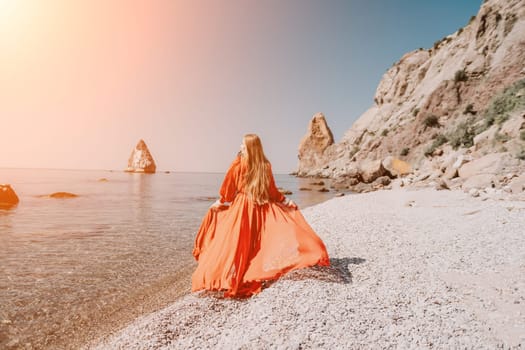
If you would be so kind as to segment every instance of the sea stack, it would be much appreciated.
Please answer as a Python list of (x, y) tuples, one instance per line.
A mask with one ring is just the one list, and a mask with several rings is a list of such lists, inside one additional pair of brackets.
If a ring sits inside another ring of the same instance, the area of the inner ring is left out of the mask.
[(127, 172), (150, 173), (156, 173), (156, 165), (154, 160), (145, 142), (141, 139), (135, 147), (132, 152), (130, 157), (128, 161), (128, 166), (126, 170)]
[(0, 208), (8, 208), (16, 205), (19, 203), (19, 199), (17, 195), (10, 185), (8, 184), (0, 184)]
[(298, 156), (299, 160), (298, 170), (297, 172), (299, 176), (306, 176), (312, 169), (316, 169), (324, 165), (325, 150), (334, 143), (333, 135), (327, 124), (325, 117), (322, 113), (317, 113), (311, 120), (306, 134), (301, 141), (299, 148), (299, 152)]

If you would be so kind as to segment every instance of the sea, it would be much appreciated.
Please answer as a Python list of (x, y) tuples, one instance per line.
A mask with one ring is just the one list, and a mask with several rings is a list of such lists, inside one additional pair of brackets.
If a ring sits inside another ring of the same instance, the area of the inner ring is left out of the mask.
[[(100, 170), (0, 169), (0, 183), (9, 183), (20, 197), (20, 203), (12, 209), (0, 209), (0, 349), (38, 349), (79, 348), (100, 337), (115, 331), (139, 316), (160, 309), (190, 291), (190, 276), (196, 264), (191, 254), (195, 235), (208, 208), (217, 198), (224, 173), (161, 172), (154, 174), (127, 173), (120, 171)], [(322, 187), (330, 188), (326, 179), (300, 178), (286, 174), (275, 174), (276, 185), (292, 192), (289, 196), (303, 209), (332, 198), (335, 193), (317, 191)], [(73, 198), (52, 198), (48, 195), (57, 192), (68, 192), (78, 196)], [(311, 185), (318, 181), (324, 181), (326, 185)], [(306, 186), (312, 191), (298, 190)]]

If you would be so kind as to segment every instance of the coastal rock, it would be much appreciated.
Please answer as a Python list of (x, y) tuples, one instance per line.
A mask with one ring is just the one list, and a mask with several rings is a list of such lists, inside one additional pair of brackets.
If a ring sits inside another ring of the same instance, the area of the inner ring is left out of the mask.
[(465, 190), (469, 190), (473, 188), (478, 188), (478, 189), (495, 186), (494, 185), (494, 176), (491, 174), (475, 174), (477, 175), (473, 175), (466, 179), (466, 181), (462, 184), (462, 188)]
[(493, 125), (493, 126), (477, 135), (473, 138), (473, 142), (476, 147), (480, 148), (480, 146), (488, 144), (488, 143), (494, 139), (498, 131), (499, 127), (498, 125)]
[(325, 117), (322, 113), (317, 113), (311, 120), (309, 124), (307, 133), (300, 142), (298, 158), (299, 158), (298, 173), (299, 176), (304, 176), (310, 174), (312, 170), (316, 170), (323, 167), (326, 162), (324, 155), (326, 149), (334, 143), (333, 135), (327, 124)]
[(72, 193), (66, 192), (56, 192), (51, 194), (47, 197), (53, 198), (62, 199), (75, 198), (79, 196), (77, 195)]
[[(508, 120), (503, 123), (500, 130), (499, 129), (500, 134), (504, 135), (510, 138), (516, 138), (520, 136), (520, 131), (525, 129), (525, 113), (520, 112), (510, 113)], [(523, 98), (525, 102), (525, 95)]]
[(132, 152), (130, 157), (128, 161), (128, 166), (126, 170), (128, 172), (156, 173), (156, 165), (154, 160), (145, 142), (141, 139), (135, 147)]
[(459, 155), (454, 163), (453, 162), (452, 168), (456, 169), (456, 170), (458, 169), (464, 164), (472, 160), (472, 158), (471, 156)]
[[(415, 50), (404, 55), (384, 74), (376, 90), (373, 105), (356, 120), (338, 143), (325, 143), (304, 160), (316, 158), (303, 168), (305, 174), (316, 174), (332, 178), (345, 177), (347, 168), (366, 168), (378, 159), (391, 160), (400, 158), (420, 175), (431, 174), (438, 168), (445, 179), (460, 178), (454, 182), (455, 186), (480, 173), (468, 171), (464, 164), (491, 154), (507, 153), (512, 156), (502, 158), (499, 164), (499, 169), (512, 168), (518, 172), (525, 170), (525, 162), (515, 165), (515, 159), (523, 159), (525, 144), (522, 136), (525, 129), (525, 49), (523, 38), (525, 27), (525, 2), (516, 0), (485, 0), (477, 13), (466, 26), (436, 42), (431, 48)], [(370, 183), (383, 174), (363, 172), (363, 181)], [(382, 165), (390, 172), (390, 176), (400, 176), (386, 162)]]
[(6, 184), (0, 184), (0, 208), (8, 208), (16, 205), (19, 203), (19, 199), (16, 193), (11, 186), (12, 185)]
[(492, 153), (467, 163), (461, 166), (458, 171), (460, 177), (464, 179), (470, 178), (475, 175), (486, 174), (495, 175), (501, 173), (503, 168), (506, 163), (505, 160), (508, 156), (506, 153)]
[(388, 170), (383, 166), (383, 162), (380, 160), (374, 160), (372, 161), (368, 161), (361, 163), (360, 167), (360, 171), (361, 177), (365, 183), (370, 183), (380, 177), (385, 176), (391, 176)]
[(354, 186), (350, 187), (350, 189), (354, 192), (361, 193), (365, 193), (370, 192), (374, 189), (373, 188), (372, 184), (360, 182)]
[(516, 194), (521, 193), (525, 190), (525, 174), (521, 174), (520, 176), (512, 178), (512, 180), (510, 180), (509, 186), (512, 192), (512, 193)]
[(455, 168), (451, 167), (447, 169), (443, 176), (444, 178), (449, 180), (455, 178), (459, 176), (457, 167)]
[(409, 163), (391, 156), (387, 156), (382, 162), (383, 167), (391, 174), (394, 176), (401, 176), (406, 175), (412, 173), (412, 168)]
[(391, 181), (390, 177), (386, 176), (381, 176), (376, 179), (373, 184), (376, 185), (386, 186), (390, 184), (391, 182)]
[(281, 192), (284, 195), (289, 195), (293, 194), (292, 191), (282, 188), (279, 187), (278, 189), (280, 193)]
[(468, 192), (470, 196), (475, 197), (479, 197), (480, 195), (479, 190), (475, 188), (473, 188), (468, 191), (470, 192)]
[(439, 179), (437, 182), (435, 189), (438, 190), (450, 190), (450, 188), (447, 182), (443, 179)]

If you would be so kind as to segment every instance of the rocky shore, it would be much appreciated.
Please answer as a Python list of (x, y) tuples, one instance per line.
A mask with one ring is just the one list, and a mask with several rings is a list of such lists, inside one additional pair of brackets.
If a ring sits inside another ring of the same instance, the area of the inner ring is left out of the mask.
[(516, 348), (525, 346), (525, 214), (525, 202), (513, 200), (506, 196), (473, 197), (462, 191), (437, 191), (431, 188), (420, 189), (401, 188), (335, 198), (304, 210), (305, 217), (327, 245), (332, 265), (328, 268), (311, 268), (293, 272), (269, 286), (258, 295), (246, 300), (225, 300), (212, 293), (190, 294), (161, 311), (141, 317), (120, 332), (85, 347), (91, 349), (150, 349), (253, 348), (258, 349), (351, 348)]

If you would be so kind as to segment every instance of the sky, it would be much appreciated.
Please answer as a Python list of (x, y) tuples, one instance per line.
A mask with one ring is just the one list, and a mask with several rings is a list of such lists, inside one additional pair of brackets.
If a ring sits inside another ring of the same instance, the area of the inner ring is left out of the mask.
[(434, 42), (464, 26), (479, 9), (482, 0), (263, 0), (184, 1), (172, 0), (0, 0), (0, 168), (125, 169), (132, 150), (140, 139), (144, 139), (156, 161), (158, 170), (224, 172), (235, 156), (245, 133), (258, 133), (275, 173), (287, 173), (296, 170), (298, 146), (313, 115), (323, 112), (337, 142), (360, 115), (372, 106), (375, 90), (384, 73), (405, 53), (420, 48), (431, 48)]

